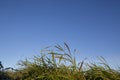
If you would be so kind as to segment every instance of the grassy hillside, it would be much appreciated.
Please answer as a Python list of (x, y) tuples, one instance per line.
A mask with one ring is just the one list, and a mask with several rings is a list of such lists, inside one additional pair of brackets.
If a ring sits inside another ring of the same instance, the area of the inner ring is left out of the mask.
[[(69, 47), (65, 42), (64, 45), (64, 46), (57, 45), (51, 48), (52, 47), (48, 47), (43, 50), (41, 50), (40, 55), (35, 55), (32, 59), (28, 59), (20, 61), (18, 64), (21, 67), (17, 70), (11, 70), (7, 69), (3, 72), (1, 71), (0, 73), (4, 73), (6, 75), (12, 80), (120, 80), (120, 72), (119, 70), (115, 70), (111, 69), (109, 65), (108, 65), (103, 57), (101, 57), (98, 59), (102, 62), (99, 64), (92, 63), (90, 64), (84, 63), (84, 60), (79, 63), (76, 62), (75, 53), (75, 51), (71, 52), (70, 48)], [(84, 65), (85, 67), (82, 66)], [(85, 68), (87, 69), (84, 69)]]

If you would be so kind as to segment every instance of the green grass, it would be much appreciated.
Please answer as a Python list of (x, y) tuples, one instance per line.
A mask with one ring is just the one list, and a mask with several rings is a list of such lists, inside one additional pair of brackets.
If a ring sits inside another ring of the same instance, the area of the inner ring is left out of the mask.
[[(99, 64), (92, 63), (86, 64), (85, 65), (84, 60), (80, 62), (82, 63), (77, 64), (75, 56), (76, 51), (75, 49), (72, 53), (68, 45), (65, 42), (63, 46), (59, 45), (55, 45), (54, 47), (48, 47), (43, 50), (41, 50), (40, 55), (36, 55), (31, 59), (27, 59), (19, 62), (18, 65), (22, 66), (16, 71), (5, 71), (4, 73), (9, 76), (12, 80), (120, 80), (120, 72), (117, 70), (115, 70), (111, 69), (109, 65), (108, 65), (103, 57), (99, 57), (99, 59), (101, 63)], [(83, 64), (87, 69), (88, 70), (84, 70), (83, 67), (84, 69)]]

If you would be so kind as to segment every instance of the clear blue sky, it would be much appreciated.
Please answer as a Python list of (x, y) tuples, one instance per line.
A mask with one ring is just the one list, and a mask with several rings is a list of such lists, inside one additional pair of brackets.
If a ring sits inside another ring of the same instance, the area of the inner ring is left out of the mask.
[(108, 62), (113, 65), (120, 64), (119, 60), (120, 58), (120, 0), (0, 0), (0, 59), (5, 67), (13, 66), (20, 60), (31, 57), (34, 55), (38, 54), (42, 47), (43, 48), (47, 46), (57, 44), (55, 43), (62, 44), (64, 43), (62, 42), (67, 42), (73, 50), (75, 47), (80, 53), (81, 54), (77, 55), (77, 60), (86, 58), (94, 60), (96, 56), (101, 56), (105, 57)]

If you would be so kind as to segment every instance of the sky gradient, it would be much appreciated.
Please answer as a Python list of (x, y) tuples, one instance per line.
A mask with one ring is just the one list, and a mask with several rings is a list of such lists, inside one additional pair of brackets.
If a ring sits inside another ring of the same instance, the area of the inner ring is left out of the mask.
[(39, 54), (39, 51), (43, 48), (50, 45), (61, 44), (63, 44), (63, 42), (67, 42), (70, 46), (73, 50), (74, 48), (78, 50), (80, 54), (77, 54), (77, 60), (87, 58), (91, 60), (95, 61), (96, 56), (101, 56), (105, 57), (109, 64), (114, 65), (120, 65), (119, 58), (120, 60), (120, 0), (0, 0), (0, 59), (5, 67), (9, 67), (10, 66), (14, 67), (19, 60), (23, 60), (23, 59), (31, 57), (34, 55)]

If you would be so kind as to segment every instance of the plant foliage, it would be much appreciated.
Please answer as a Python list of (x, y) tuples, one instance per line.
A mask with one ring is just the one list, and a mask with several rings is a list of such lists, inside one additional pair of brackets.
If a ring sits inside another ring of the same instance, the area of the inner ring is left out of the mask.
[(3, 72), (0, 72), (0, 74), (4, 73), (9, 76), (10, 79), (13, 80), (120, 80), (120, 72), (116, 70), (111, 69), (109, 65), (108, 65), (103, 57), (99, 57), (99, 59), (101, 63), (98, 63), (101, 65), (94, 64), (96, 63), (87, 64), (88, 69), (86, 70), (83, 69), (84, 61), (82, 61), (78, 64), (77, 64), (75, 56), (75, 49), (72, 53), (70, 47), (65, 42), (63, 46), (59, 45), (58, 44), (51, 48), (52, 47), (48, 47), (41, 51), (40, 55), (35, 55), (32, 59), (32, 60), (27, 59), (23, 60), (18, 63), (21, 67), (17, 70), (13, 71), (14, 70), (7, 70)]

